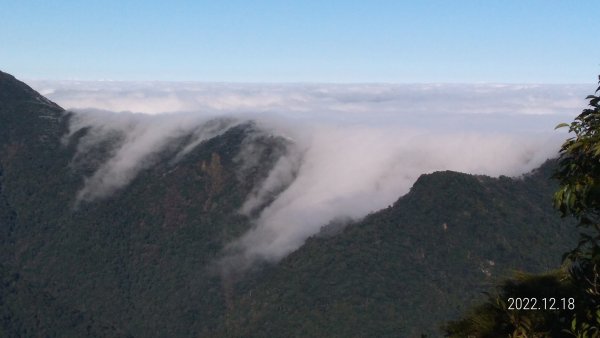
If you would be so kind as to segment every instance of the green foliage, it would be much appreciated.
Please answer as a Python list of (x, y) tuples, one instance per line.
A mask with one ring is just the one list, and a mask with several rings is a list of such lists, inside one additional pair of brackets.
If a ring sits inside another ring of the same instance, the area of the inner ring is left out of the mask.
[[(548, 337), (573, 337), (565, 328), (570, 324), (571, 319), (578, 310), (585, 295), (578, 290), (564, 270), (558, 270), (547, 274), (531, 275), (520, 273), (511, 279), (504, 281), (495, 293), (488, 295), (488, 301), (473, 308), (465, 318), (446, 324), (445, 329), (449, 337), (466, 337), (470, 336), (479, 338), (508, 337)], [(510, 298), (529, 299), (535, 299), (536, 310), (514, 309), (514, 301), (509, 301)], [(570, 297), (574, 299), (574, 307), (570, 309), (568, 301)], [(557, 309), (549, 309), (550, 304)], [(513, 308), (508, 308), (512, 304)]]
[[(600, 120), (600, 96), (594, 95), (588, 95), (589, 107), (576, 117), (572, 123), (568, 125), (563, 124), (557, 127), (569, 127), (569, 132), (575, 134), (565, 141), (561, 148), (559, 168), (555, 176), (560, 182), (560, 188), (555, 194), (554, 199), (555, 207), (561, 211), (563, 216), (574, 216), (579, 222), (579, 226), (583, 229), (578, 246), (573, 250), (564, 255), (571, 263), (570, 269), (571, 277), (580, 290), (584, 290), (587, 295), (584, 302), (581, 306), (586, 312), (573, 317), (571, 329), (572, 333), (578, 336), (600, 335), (600, 261)], [(600, 85), (594, 93), (600, 92)]]
[[(599, 96), (591, 95), (586, 98), (589, 99), (589, 108), (583, 110), (581, 114), (577, 116), (571, 124), (560, 124), (557, 128), (568, 127), (569, 131), (573, 136), (567, 139), (563, 144), (560, 151), (559, 167), (555, 176), (560, 181), (560, 187), (554, 197), (555, 207), (561, 211), (563, 216), (572, 215), (578, 219), (581, 226), (595, 229), (597, 235), (600, 229), (600, 115)], [(597, 236), (587, 236), (582, 238), (585, 244), (593, 245), (598, 240)], [(596, 93), (600, 90), (599, 86)]]
[[(573, 216), (582, 230), (577, 247), (563, 255), (564, 265), (550, 280), (541, 275), (531, 276), (526, 280), (513, 279), (504, 282), (498, 294), (476, 308), (464, 319), (449, 323), (446, 327), (447, 334), (457, 337), (469, 336), (480, 337), (588, 337), (600, 337), (600, 132), (600, 97), (596, 95), (588, 95), (589, 106), (569, 124), (565, 123), (559, 124), (556, 128), (568, 128), (573, 135), (566, 140), (561, 147), (558, 168), (553, 177), (559, 180), (559, 188), (554, 194), (554, 207), (561, 212), (562, 217)], [(575, 299), (575, 308), (555, 311), (530, 311), (526, 312), (507, 309), (504, 300), (510, 297), (571, 297)], [(600, 91), (599, 86), (595, 93)]]
[[(61, 142), (71, 116), (10, 76), (0, 72), (0, 255), (2, 284), (0, 303), (2, 318), (0, 336), (94, 336), (121, 332), (141, 337), (314, 337), (417, 336), (421, 333), (439, 337), (438, 325), (444, 319), (457, 317), (466, 307), (480, 300), (482, 291), (515, 268), (539, 273), (559, 264), (558, 255), (568, 249), (576, 238), (570, 223), (555, 216), (549, 201), (556, 186), (547, 179), (555, 164), (551, 162), (521, 179), (493, 178), (450, 172), (440, 172), (420, 177), (410, 192), (391, 206), (344, 228), (335, 224), (276, 265), (265, 265), (248, 275), (235, 278), (220, 275), (213, 265), (225, 245), (251, 227), (251, 220), (237, 212), (247, 196), (285, 150), (285, 141), (274, 137), (251, 137), (260, 150), (256, 164), (240, 177), (239, 164), (235, 159), (253, 126), (245, 124), (201, 144), (174, 166), (168, 153), (160, 154), (156, 164), (145, 169), (125, 188), (106, 199), (73, 206), (76, 193), (111, 144), (100, 145), (88, 166), (72, 166), (72, 161), (79, 138), (88, 131), (80, 130), (66, 146)], [(89, 325), (92, 333), (80, 332)], [(177, 144), (167, 151), (178, 152)]]
[(48, 293), (33, 286), (22, 278), (20, 274), (13, 271), (0, 264), (0, 337), (130, 337), (124, 331), (95, 318), (89, 314), (65, 305), (62, 300), (57, 299)]
[[(450, 172), (440, 172), (420, 177), (410, 192), (388, 208), (372, 214), (333, 236), (314, 236), (306, 244), (274, 267), (266, 267), (239, 297), (226, 325), (232, 337), (297, 336), (359, 337), (414, 337), (422, 333), (435, 337), (440, 336), (439, 323), (449, 318), (455, 318), (469, 306), (482, 300), (481, 291), (518, 268), (538, 272), (560, 265), (559, 255), (576, 239), (571, 224), (562, 222), (551, 206), (551, 196), (556, 187), (548, 180), (555, 163), (549, 162), (534, 173), (520, 179), (494, 178)], [(546, 230), (542, 233), (538, 230), (540, 226)]]
[[(226, 244), (251, 227), (249, 219), (237, 212), (248, 194), (263, 179), (286, 147), (282, 140), (267, 136), (253, 138), (265, 151), (257, 151), (259, 167), (250, 167), (241, 180), (235, 158), (253, 127), (249, 125), (242, 125), (199, 145), (193, 152), (174, 165), (168, 159), (181, 148), (170, 149), (171, 154), (158, 154), (166, 159), (140, 173), (127, 187), (107, 199), (81, 204), (74, 209), (75, 197), (91, 168), (71, 165), (78, 139), (88, 131), (82, 130), (65, 146), (62, 141), (71, 115), (55, 105), (48, 104), (45, 99), (25, 85), (6, 74), (0, 73), (0, 196), (0, 261), (27, 281), (34, 293), (48, 294), (66, 308), (86, 313), (136, 336), (195, 336), (220, 324), (225, 311), (222, 283), (218, 274), (210, 266)], [(7, 336), (22, 336), (10, 322), (33, 315), (34, 306), (13, 306), (6, 302), (0, 302), (0, 308), (22, 309), (6, 323)], [(28, 292), (17, 292), (10, 300), (11, 304), (32, 303)], [(55, 319), (53, 307), (39, 307), (41, 313), (48, 309), (47, 319)], [(45, 336), (43, 331), (26, 324), (35, 332), (24, 336)], [(97, 149), (99, 159), (111, 148), (107, 147)], [(61, 332), (57, 326), (51, 332)]]

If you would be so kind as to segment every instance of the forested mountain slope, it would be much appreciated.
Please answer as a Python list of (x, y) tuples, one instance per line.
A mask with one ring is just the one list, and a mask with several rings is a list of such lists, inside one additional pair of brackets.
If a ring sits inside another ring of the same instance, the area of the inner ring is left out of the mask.
[(474, 302), (483, 298), (482, 292), (491, 290), (495, 282), (512, 275), (515, 270), (537, 272), (559, 267), (561, 254), (577, 241), (574, 226), (560, 218), (552, 208), (551, 197), (554, 187), (548, 179), (556, 163), (549, 161), (536, 171), (519, 179), (476, 176), (453, 172), (438, 172), (420, 177), (410, 192), (388, 208), (372, 214), (360, 222), (346, 227), (341, 233), (331, 236), (316, 236), (273, 268), (267, 269), (250, 290), (239, 299), (238, 311), (231, 318), (230, 326), (235, 329), (235, 336), (299, 335), (304, 336), (419, 336), (420, 332), (439, 336), (438, 328), (441, 323), (460, 314)]
[[(321, 336), (412, 336), (436, 330), (441, 321), (451, 319), (481, 296), (494, 281), (518, 268), (533, 272), (558, 267), (560, 254), (572, 246), (577, 236), (573, 226), (558, 217), (550, 205), (554, 183), (548, 179), (554, 165), (552, 161), (523, 178), (494, 178), (443, 171), (421, 176), (409, 193), (388, 208), (371, 214), (360, 222), (328, 225), (321, 234), (309, 239), (306, 244), (277, 264), (263, 264), (241, 274), (221, 274), (217, 265), (225, 246), (252, 226), (252, 218), (238, 212), (245, 200), (285, 152), (288, 140), (258, 132), (252, 123), (242, 123), (202, 142), (178, 162), (172, 159), (184, 145), (185, 134), (155, 156), (157, 160), (143, 169), (130, 183), (104, 199), (77, 201), (77, 195), (89, 175), (111, 151), (111, 142), (102, 144), (82, 161), (75, 161), (77, 150), (88, 129), (77, 130), (68, 138), (70, 120), (73, 116), (11, 76), (0, 72), (0, 263), (2, 278), (0, 305), (4, 315), (0, 333), (6, 336), (123, 336), (146, 337), (250, 336), (259, 337)], [(242, 167), (237, 158), (243, 146), (252, 141), (259, 149), (251, 167)]]
[(96, 155), (83, 165), (72, 165), (78, 141), (88, 130), (80, 130), (70, 139), (65, 139), (71, 114), (64, 111), (9, 75), (3, 73), (0, 79), (1, 96), (0, 122), (0, 210), (2, 238), (1, 261), (8, 268), (17, 273), (33, 287), (59, 300), (66, 306), (93, 314), (135, 336), (167, 335), (172, 336), (190, 336), (219, 324), (224, 310), (224, 294), (220, 276), (207, 268), (225, 245), (249, 228), (248, 218), (236, 212), (259, 179), (266, 175), (273, 161), (283, 149), (282, 141), (267, 137), (252, 139), (264, 146), (259, 158), (260, 168), (247, 168), (243, 180), (238, 179), (238, 164), (233, 160), (253, 127), (249, 124), (241, 125), (203, 143), (176, 164), (172, 164), (171, 152), (177, 153), (177, 143), (163, 155), (164, 159), (142, 172), (125, 188), (105, 199), (76, 204), (76, 197), (84, 182), (84, 177), (110, 149), (99, 149)]

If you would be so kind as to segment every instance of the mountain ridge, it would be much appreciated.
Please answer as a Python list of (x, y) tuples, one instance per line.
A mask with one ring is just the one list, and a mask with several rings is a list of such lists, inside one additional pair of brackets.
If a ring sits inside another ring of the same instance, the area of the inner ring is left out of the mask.
[[(224, 336), (271, 337), (296, 336), (414, 336), (424, 332), (437, 336), (439, 322), (450, 319), (481, 297), (481, 292), (512, 270), (545, 271), (559, 266), (556, 257), (575, 242), (576, 232), (569, 221), (558, 218), (549, 201), (555, 185), (548, 180), (554, 164), (551, 160), (534, 172), (519, 178), (477, 176), (454, 172), (438, 172), (420, 176), (409, 193), (399, 198), (390, 207), (377, 211), (354, 223), (341, 220), (335, 231), (310, 237), (304, 245), (276, 264), (263, 264), (240, 276), (223, 276), (210, 268), (222, 256), (226, 245), (252, 227), (252, 217), (238, 213), (248, 195), (267, 177), (270, 169), (286, 150), (284, 139), (264, 134), (252, 135), (253, 125), (241, 124), (200, 143), (174, 166), (168, 156), (142, 170), (131, 182), (109, 197), (73, 206), (90, 170), (72, 167), (79, 142), (89, 129), (76, 130), (65, 143), (72, 114), (45, 100), (28, 86), (4, 73), (0, 74), (0, 260), (8, 281), (16, 272), (20, 277), (16, 296), (4, 297), (1, 307), (26, 316), (32, 311), (31, 294), (47, 294), (60, 302), (46, 307), (56, 327), (40, 328), (37, 333), (61, 337), (61, 330), (72, 330), (88, 337), (78, 322), (71, 328), (58, 323), (72, 323), (63, 307), (92, 319), (101, 318), (102, 325), (132, 336)], [(240, 180), (238, 155), (245, 142), (260, 142), (256, 161)], [(0, 332), (8, 336), (23, 335), (12, 322), (4, 322)]]
[[(247, 314), (262, 313), (264, 317), (234, 321), (238, 330), (231, 336), (246, 336), (259, 337), (276, 333), (282, 336), (303, 332), (303, 336), (417, 336), (424, 332), (435, 337), (441, 334), (436, 328), (444, 321), (454, 318), (484, 297), (483, 293), (516, 270), (535, 272), (550, 270), (560, 265), (559, 255), (545, 255), (568, 248), (576, 238), (573, 224), (560, 219), (549, 201), (554, 186), (549, 185), (533, 200), (519, 207), (523, 197), (531, 184), (545, 180), (554, 163), (549, 161), (537, 171), (518, 181), (507, 177), (498, 179), (446, 171), (424, 175), (414, 189), (391, 206), (373, 213), (334, 236), (312, 237), (299, 249), (282, 260), (269, 276), (261, 280), (251, 294), (242, 295), (241, 308), (235, 317), (250, 318)], [(454, 192), (452, 204), (443, 194), (432, 196), (426, 186), (431, 184), (439, 188), (440, 181)], [(546, 233), (540, 233), (530, 220), (532, 216), (542, 218), (535, 223), (545, 224)], [(505, 204), (479, 203), (479, 194)], [(520, 208), (516, 216), (502, 215), (515, 206)], [(253, 300), (267, 298), (263, 305)], [(446, 207), (463, 204), (464, 209)], [(290, 316), (273, 314), (282, 311)], [(297, 318), (310, 318), (303, 322)], [(312, 281), (317, 275), (319, 282)]]

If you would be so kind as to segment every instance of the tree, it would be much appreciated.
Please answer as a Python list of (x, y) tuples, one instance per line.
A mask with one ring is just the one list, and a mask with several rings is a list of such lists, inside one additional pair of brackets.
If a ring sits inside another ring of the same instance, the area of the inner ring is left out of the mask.
[[(595, 95), (588, 95), (590, 108), (585, 109), (571, 124), (561, 123), (557, 128), (569, 127), (569, 132), (574, 133), (572, 137), (568, 138), (563, 144), (560, 151), (559, 168), (554, 177), (560, 181), (560, 188), (555, 194), (554, 199), (555, 207), (560, 210), (563, 216), (573, 216), (577, 218), (580, 226), (587, 229), (591, 227), (593, 235), (582, 235), (582, 241), (576, 250), (568, 254), (574, 258), (585, 248), (597, 246), (600, 233), (600, 114), (599, 97)], [(595, 93), (600, 91), (599, 86)]]
[[(546, 275), (521, 275), (506, 281), (498, 289), (497, 294), (490, 296), (487, 302), (474, 308), (465, 318), (447, 324), (444, 329), (449, 337), (574, 337), (600, 337), (600, 95), (600, 75), (598, 85), (594, 95), (588, 95), (589, 106), (570, 123), (562, 123), (555, 128), (567, 127), (572, 135), (561, 146), (558, 168), (554, 176), (559, 182), (559, 187), (554, 196), (554, 205), (561, 213), (563, 217), (575, 217), (581, 230), (580, 240), (576, 248), (563, 255), (563, 268)], [(507, 306), (507, 299), (512, 298), (533, 298), (552, 297), (558, 299), (575, 299), (573, 308), (563, 308), (556, 311), (516, 311)]]
[(578, 226), (582, 228), (581, 238), (577, 247), (570, 252), (566, 253), (563, 258), (569, 262), (571, 278), (576, 285), (588, 295), (579, 306), (585, 308), (584, 313), (572, 319), (572, 333), (579, 335), (600, 335), (600, 203), (600, 98), (597, 94), (600, 90), (600, 85), (593, 95), (588, 95), (589, 106), (569, 124), (563, 123), (556, 128), (568, 127), (570, 133), (575, 134), (563, 143), (560, 151), (559, 168), (554, 176), (560, 183), (560, 187), (554, 197), (554, 203), (556, 208), (561, 211), (563, 217), (572, 216), (578, 220)]

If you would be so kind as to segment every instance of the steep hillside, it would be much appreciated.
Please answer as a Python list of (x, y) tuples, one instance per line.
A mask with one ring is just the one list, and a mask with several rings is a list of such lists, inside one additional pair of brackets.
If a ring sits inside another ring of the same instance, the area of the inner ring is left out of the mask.
[(22, 279), (19, 273), (15, 273), (0, 265), (0, 313), (2, 320), (0, 327), (0, 337), (27, 337), (31, 336), (56, 337), (130, 337), (125, 332), (111, 325), (98, 321), (90, 315), (64, 305), (61, 300), (55, 298), (51, 295), (32, 286), (26, 281)]
[[(560, 254), (572, 245), (576, 237), (574, 228), (554, 214), (549, 200), (555, 185), (547, 179), (554, 166), (551, 162), (522, 179), (492, 178), (444, 171), (422, 176), (407, 195), (388, 208), (371, 214), (360, 222), (348, 225), (332, 224), (278, 264), (259, 266), (244, 274), (221, 274), (215, 265), (227, 244), (250, 228), (253, 220), (238, 212), (247, 197), (287, 149), (287, 140), (257, 132), (253, 123), (240, 124), (198, 144), (186, 156), (174, 161), (189, 135), (178, 137), (129, 183), (106, 198), (78, 201), (78, 193), (101, 161), (110, 155), (117, 137), (99, 145), (81, 161), (76, 151), (91, 130), (84, 127), (67, 136), (73, 116), (6, 73), (0, 73), (0, 245), (2, 332), (5, 336), (78, 336), (127, 335), (138, 337), (250, 336), (255, 337), (324, 336), (410, 336), (434, 331), (440, 321), (451, 319), (478, 298), (497, 279), (518, 268), (533, 272), (558, 267)], [(249, 141), (259, 150), (251, 166), (241, 164), (237, 156)]]
[[(183, 336), (196, 335), (218, 324), (223, 314), (226, 294), (219, 276), (208, 267), (226, 243), (237, 237), (249, 227), (248, 219), (237, 212), (252, 189), (267, 173), (271, 165), (285, 149), (283, 141), (268, 136), (251, 138), (253, 142), (262, 144), (263, 151), (258, 153), (260, 167), (245, 168), (243, 179), (239, 177), (239, 163), (234, 159), (253, 128), (251, 124), (240, 125), (201, 144), (179, 162), (173, 163), (169, 155), (178, 151), (177, 146), (160, 155), (166, 158), (142, 172), (125, 188), (105, 199), (76, 204), (76, 196), (91, 168), (73, 164), (78, 142), (89, 130), (81, 129), (70, 139), (65, 139), (70, 115), (9, 75), (3, 74), (0, 80), (3, 102), (0, 108), (2, 142), (0, 146), (0, 214), (2, 234), (1, 261), (8, 268), (20, 274), (36, 292), (50, 295), (69, 308), (93, 314), (101, 320), (136, 336), (168, 335)], [(100, 159), (110, 148), (98, 149)]]
[(560, 255), (576, 242), (574, 225), (563, 221), (552, 208), (550, 198), (555, 185), (548, 180), (555, 162), (547, 162), (543, 167), (521, 179), (483, 177), (451, 172), (440, 172), (420, 177), (410, 192), (388, 208), (370, 215), (360, 222), (349, 226), (335, 236), (316, 236), (276, 266), (263, 272), (245, 294), (239, 298), (235, 313), (229, 317), (227, 328), (232, 336), (298, 336), (375, 337), (418, 336), (423, 333), (439, 336), (438, 328), (444, 321), (455, 317), (483, 296), (482, 292), (489, 291), (494, 283), (518, 270), (536, 272), (559, 267)]

